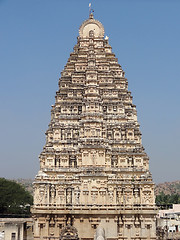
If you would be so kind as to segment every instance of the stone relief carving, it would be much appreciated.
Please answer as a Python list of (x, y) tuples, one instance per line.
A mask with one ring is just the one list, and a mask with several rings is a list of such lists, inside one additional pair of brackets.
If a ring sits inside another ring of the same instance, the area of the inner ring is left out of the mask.
[(93, 150), (91, 152), (91, 158), (94, 165), (96, 163), (97, 155), (97, 151)]
[(108, 188), (108, 192), (110, 204), (112, 204), (114, 200), (114, 189), (115, 188), (112, 187)]
[(74, 191), (75, 203), (76, 204), (78, 205), (79, 204), (80, 196), (80, 192), (79, 187), (76, 187)]
[(65, 194), (64, 188), (60, 185), (58, 187), (57, 193), (58, 192), (59, 199), (59, 203), (62, 204), (64, 204)]
[(139, 200), (139, 196), (140, 192), (139, 194), (139, 189), (135, 188), (134, 191), (134, 202), (135, 204), (139, 204), (140, 203)]
[(62, 229), (60, 236), (60, 240), (72, 240), (70, 239), (75, 240), (79, 240), (78, 233), (76, 228), (68, 224), (67, 226)]
[(40, 186), (39, 184), (39, 203), (42, 204), (44, 199), (44, 189), (45, 185), (41, 184)]
[(132, 204), (132, 192), (131, 188), (126, 188), (124, 191), (124, 203), (128, 205), (131, 204)]
[(144, 203), (148, 204), (152, 202), (151, 199), (152, 199), (151, 192), (150, 190), (144, 190), (143, 193)]
[(66, 191), (66, 203), (68, 204), (72, 204), (72, 189), (71, 188), (67, 188)]
[(53, 183), (50, 188), (50, 193), (51, 203), (54, 203), (56, 194), (55, 186)]

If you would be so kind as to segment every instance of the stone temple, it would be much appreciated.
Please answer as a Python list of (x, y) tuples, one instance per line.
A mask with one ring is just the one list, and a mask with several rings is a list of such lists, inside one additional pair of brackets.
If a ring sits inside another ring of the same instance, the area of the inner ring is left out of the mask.
[(58, 239), (89, 240), (96, 239), (100, 240), (151, 239), (156, 239), (155, 229), (156, 217), (156, 210), (154, 192), (154, 185), (149, 169), (149, 159), (141, 143), (141, 134), (137, 117), (136, 107), (132, 102), (131, 93), (128, 89), (128, 83), (124, 73), (108, 41), (108, 37), (104, 37), (104, 27), (99, 21), (95, 20), (92, 12), (89, 17), (80, 27), (77, 42), (62, 72), (59, 81), (59, 89), (56, 93), (55, 102), (51, 111), (51, 120), (46, 135), (46, 143), (40, 156), (40, 170), (37, 175), (34, 184), (34, 204), (32, 211), (34, 222), (34, 240), (54, 240)]

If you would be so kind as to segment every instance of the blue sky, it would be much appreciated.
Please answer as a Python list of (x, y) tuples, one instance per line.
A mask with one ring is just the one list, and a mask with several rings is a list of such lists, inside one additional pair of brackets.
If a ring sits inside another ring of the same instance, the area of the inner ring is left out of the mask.
[[(88, 9), (89, 1), (85, 0), (15, 0), (0, 0), (0, 123), (0, 148), (1, 154), (0, 177), (13, 178), (34, 178), (39, 168), (39, 162), (38, 157), (45, 143), (45, 135), (50, 119), (51, 106), (55, 101), (54, 97), (58, 87), (58, 79), (77, 40), (79, 26), (88, 16)], [(179, 180), (180, 159), (179, 154), (180, 143), (179, 139), (180, 133), (180, 99), (179, 95), (180, 83), (180, 0), (97, 0), (92, 2), (95, 18), (102, 22), (105, 28), (105, 34), (109, 37), (109, 41), (125, 73), (129, 83), (129, 89), (132, 93), (134, 103), (137, 107), (138, 117), (141, 127), (143, 145), (150, 158), (150, 168), (155, 182)]]

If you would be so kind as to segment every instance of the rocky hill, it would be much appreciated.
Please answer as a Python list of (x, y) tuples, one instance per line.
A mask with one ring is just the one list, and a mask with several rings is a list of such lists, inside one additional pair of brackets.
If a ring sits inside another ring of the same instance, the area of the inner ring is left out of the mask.
[[(157, 195), (161, 193), (162, 192), (167, 195), (175, 194), (179, 194), (180, 196), (180, 182), (179, 180), (177, 181), (172, 182), (168, 182), (157, 184), (156, 183), (155, 190), (155, 195)], [(17, 181), (15, 182), (19, 183), (24, 186), (26, 190), (28, 190), (32, 195), (33, 193), (33, 188), (32, 184), (34, 180), (32, 179), (17, 179), (13, 181)]]
[(169, 182), (161, 183), (156, 185), (155, 190), (155, 194), (157, 195), (161, 193), (162, 192), (166, 195), (179, 194), (180, 196), (180, 182), (178, 179), (177, 181)]

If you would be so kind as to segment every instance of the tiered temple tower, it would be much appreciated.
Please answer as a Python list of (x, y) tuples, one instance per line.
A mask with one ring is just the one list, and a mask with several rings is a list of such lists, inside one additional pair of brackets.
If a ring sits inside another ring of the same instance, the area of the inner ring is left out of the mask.
[[(128, 83), (124, 73), (108, 42), (108, 38), (104, 36), (104, 26), (90, 14), (89, 19), (83, 22), (79, 30), (79, 37), (59, 80), (59, 89), (56, 94), (56, 100), (51, 112), (51, 120), (46, 135), (46, 143), (40, 156), (40, 169), (34, 183), (34, 205), (32, 209), (34, 220), (34, 240), (74, 239), (91, 240), (97, 238), (97, 234), (108, 239), (155, 239), (155, 222), (156, 210), (154, 198), (154, 186), (149, 169), (149, 160), (141, 142), (141, 135), (137, 118), (136, 107), (132, 102), (132, 97), (128, 89)], [(96, 233), (96, 228), (101, 229)]]

